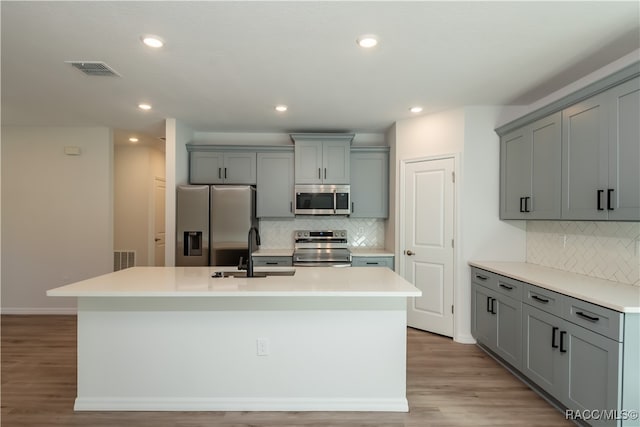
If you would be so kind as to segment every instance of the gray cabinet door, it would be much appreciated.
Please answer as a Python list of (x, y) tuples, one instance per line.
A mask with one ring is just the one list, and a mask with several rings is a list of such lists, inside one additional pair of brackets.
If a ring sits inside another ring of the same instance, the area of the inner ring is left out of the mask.
[(502, 295), (497, 295), (496, 310), (496, 333), (495, 352), (507, 362), (513, 366), (519, 369), (521, 365), (522, 356), (522, 305), (521, 301)]
[(323, 153), (322, 141), (304, 141), (296, 140), (295, 145), (295, 184), (317, 184), (322, 183)]
[[(560, 399), (569, 410), (613, 410), (621, 408), (621, 391), (622, 379), (619, 375), (619, 371), (622, 344), (569, 322), (565, 322), (563, 329), (564, 335), (560, 354), (563, 362), (567, 367), (567, 376), (562, 384), (563, 388)], [(617, 426), (616, 421), (604, 419), (591, 424), (595, 426)]]
[(350, 141), (325, 141), (323, 144), (323, 182), (326, 184), (350, 184)]
[(388, 196), (389, 190), (388, 157), (388, 153), (382, 152), (351, 152), (351, 192), (352, 210), (351, 217), (376, 218), (388, 218)]
[(290, 218), (294, 217), (293, 208), (294, 176), (294, 152), (269, 152), (269, 153), (257, 153), (257, 217)]
[(256, 152), (226, 152), (224, 155), (224, 163), (223, 172), (224, 182), (228, 184), (235, 184), (256, 185)]
[(525, 201), (525, 209), (529, 211), (527, 219), (557, 219), (561, 217), (562, 196), (561, 192), (562, 148), (562, 134), (561, 130), (562, 122), (562, 117), (560, 112), (537, 121), (529, 126), (531, 141), (531, 199)]
[(472, 283), (472, 332), (476, 340), (480, 343), (485, 345), (495, 351), (496, 334), (497, 330), (496, 325), (496, 318), (492, 311), (495, 311), (494, 293), (485, 287)]
[(523, 318), (522, 322), (523, 352), (521, 371), (525, 376), (552, 395), (558, 397), (562, 389), (562, 384), (566, 375), (566, 368), (563, 368), (559, 359), (560, 355), (559, 350), (560, 330), (563, 324), (562, 319), (523, 303), (522, 310)]
[(500, 194), (500, 215), (501, 219), (523, 219), (527, 216), (524, 210), (524, 197), (530, 197), (531, 193), (531, 139), (528, 131), (528, 127), (523, 127), (501, 138), (501, 145), (500, 150), (501, 160), (500, 171), (501, 177)]
[(190, 152), (189, 177), (189, 182), (192, 184), (220, 184), (224, 182), (223, 172), (224, 164), (224, 157), (222, 152)]
[(639, 123), (640, 111), (640, 78), (636, 78), (610, 90), (612, 104), (610, 122), (611, 136), (609, 148), (609, 179), (607, 191), (611, 204), (608, 216), (610, 220), (640, 220), (640, 127)]
[(562, 219), (587, 220), (606, 220), (608, 216), (606, 204), (608, 181), (609, 117), (609, 109), (607, 101), (608, 92), (603, 92), (563, 111), (563, 136), (562, 140), (563, 154), (563, 171), (562, 184), (563, 196)]

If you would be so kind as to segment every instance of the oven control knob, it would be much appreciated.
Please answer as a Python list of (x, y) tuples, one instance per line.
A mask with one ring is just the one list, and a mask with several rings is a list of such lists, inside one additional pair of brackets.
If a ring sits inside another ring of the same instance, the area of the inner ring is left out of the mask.
[(340, 233), (340, 236), (343, 237), (345, 236), (345, 232), (344, 231)]
[(309, 233), (308, 232), (304, 232), (304, 236), (307, 237), (309, 236)]

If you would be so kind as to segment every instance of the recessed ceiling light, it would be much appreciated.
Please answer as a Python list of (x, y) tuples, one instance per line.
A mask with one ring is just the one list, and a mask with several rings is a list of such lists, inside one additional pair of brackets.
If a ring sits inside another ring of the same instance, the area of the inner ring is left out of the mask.
[(366, 34), (368, 35), (363, 35), (357, 38), (357, 43), (360, 47), (365, 48), (371, 48), (377, 45), (378, 44), (378, 40), (376, 36), (371, 34)]
[(137, 143), (139, 140), (138, 138), (134, 137), (130, 137), (128, 140), (133, 143)]
[(138, 108), (142, 109), (143, 110), (149, 110), (153, 107), (151, 105), (144, 103), (140, 103), (142, 104), (138, 104)]
[(276, 107), (275, 105), (275, 110), (279, 112), (284, 112), (288, 110), (288, 107), (285, 105), (277, 105)]
[(145, 35), (141, 37), (142, 42), (146, 45), (153, 48), (158, 48), (163, 47), (164, 43), (163, 39), (157, 36), (153, 35)]
[(419, 113), (423, 111), (423, 108), (418, 106), (415, 106), (410, 108), (410, 112), (415, 113)]

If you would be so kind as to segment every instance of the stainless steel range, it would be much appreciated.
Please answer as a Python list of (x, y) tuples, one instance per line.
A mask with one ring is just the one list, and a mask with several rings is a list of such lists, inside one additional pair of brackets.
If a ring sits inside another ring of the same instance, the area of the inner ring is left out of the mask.
[(351, 265), (351, 254), (348, 248), (347, 230), (296, 230), (294, 233), (294, 243), (293, 262), (294, 266), (316, 266), (339, 267), (346, 267)]

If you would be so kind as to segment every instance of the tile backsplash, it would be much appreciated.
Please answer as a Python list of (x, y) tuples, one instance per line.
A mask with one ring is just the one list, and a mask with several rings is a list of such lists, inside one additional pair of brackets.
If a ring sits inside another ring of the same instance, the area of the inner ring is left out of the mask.
[(640, 286), (640, 223), (634, 222), (552, 221), (527, 221), (526, 262), (609, 280)]
[(284, 249), (293, 248), (293, 234), (295, 230), (304, 229), (324, 230), (339, 229), (347, 230), (349, 246), (356, 247), (372, 247), (380, 248), (384, 247), (384, 221), (379, 219), (368, 219), (324, 216), (320, 217), (297, 217), (292, 220), (260, 220), (261, 249)]

